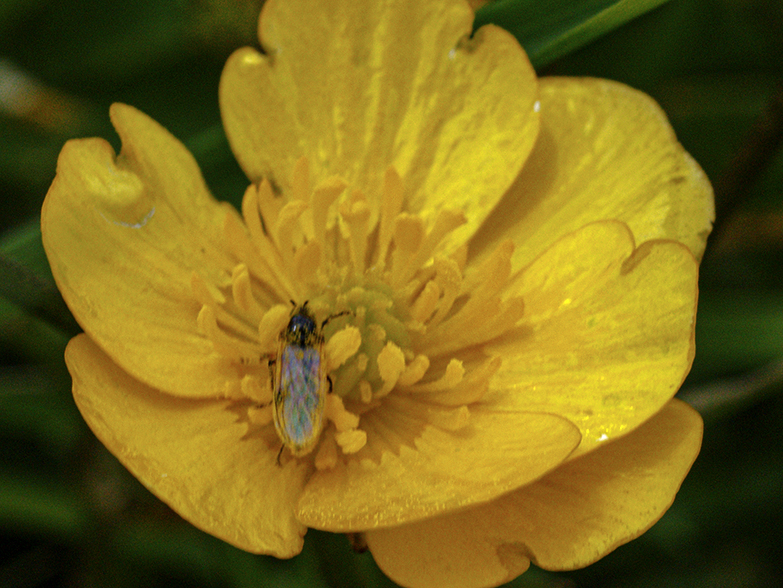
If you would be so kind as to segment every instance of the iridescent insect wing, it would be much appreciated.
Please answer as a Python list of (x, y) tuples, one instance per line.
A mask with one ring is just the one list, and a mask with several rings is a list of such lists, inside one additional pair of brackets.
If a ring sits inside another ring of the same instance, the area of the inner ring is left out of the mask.
[(322, 427), (325, 387), (325, 375), (321, 361), (321, 346), (301, 346), (284, 342), (279, 353), (275, 397), (275, 425), (282, 440), (295, 456), (308, 453), (317, 442)]

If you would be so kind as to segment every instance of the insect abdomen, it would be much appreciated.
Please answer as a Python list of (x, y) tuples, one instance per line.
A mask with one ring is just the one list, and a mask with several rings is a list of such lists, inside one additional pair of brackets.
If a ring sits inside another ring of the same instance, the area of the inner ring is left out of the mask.
[(321, 347), (300, 346), (283, 342), (278, 358), (275, 398), (275, 426), (284, 444), (297, 456), (309, 453), (318, 441), (322, 425), (326, 377), (321, 362)]

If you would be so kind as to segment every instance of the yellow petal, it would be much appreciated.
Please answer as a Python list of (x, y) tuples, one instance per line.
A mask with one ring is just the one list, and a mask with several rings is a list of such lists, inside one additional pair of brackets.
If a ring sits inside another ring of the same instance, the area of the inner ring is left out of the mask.
[(541, 128), (536, 145), (519, 177), (482, 228), (471, 246), (471, 253), (490, 254), (501, 239), (512, 238), (516, 245), (514, 267), (525, 266), (561, 236), (590, 222), (606, 219), (617, 219), (628, 223), (638, 243), (653, 239), (672, 239), (686, 244), (697, 258), (701, 257), (714, 217), (714, 206), (712, 189), (704, 173), (677, 141), (664, 113), (649, 96), (621, 84), (605, 80), (569, 78), (542, 78), (540, 82)]
[(365, 193), (376, 216), (384, 174), (392, 164), (403, 179), (410, 213), (447, 206), (464, 212), (469, 222), (450, 237), (455, 244), (472, 234), (516, 176), (534, 143), (539, 119), (534, 107), (537, 95), (536, 75), (521, 47), (509, 33), (492, 25), (484, 26), (469, 40), (473, 14), (466, 2), (450, 0), (413, 0), (360, 3), (350, 0), (311, 2), (304, 0), (268, 0), (261, 15), (259, 33), (266, 56), (248, 47), (234, 53), (225, 67), (220, 88), (221, 109), (227, 134), (239, 163), (253, 181), (270, 176), (290, 199), (290, 179), (295, 162), (302, 156), (308, 157), (314, 185), (336, 173)]
[(73, 379), (74, 398), (83, 416), (97, 437), (144, 485), (186, 519), (203, 530), (245, 550), (289, 558), (301, 551), (305, 529), (293, 516), (296, 500), (307, 477), (307, 467), (294, 460), (281, 468), (276, 461), (276, 452), (257, 436), (247, 435), (248, 425), (239, 421), (238, 414), (227, 401), (182, 399), (162, 394), (127, 375), (85, 335), (79, 335), (70, 342), (66, 351), (66, 360)]
[[(563, 461), (580, 441), (575, 427), (564, 419), (548, 414), (491, 412), (477, 407), (471, 409), (469, 425), (457, 431), (442, 430), (427, 424), (415, 440), (384, 452), (379, 461), (366, 457), (372, 447), (390, 441), (391, 437), (382, 438), (381, 427), (374, 413), (363, 414), (360, 425), (368, 434), (368, 446), (339, 466), (331, 470), (316, 472), (308, 482), (298, 504), (297, 518), (309, 527), (339, 532), (359, 531), (404, 523), (491, 499), (540, 477)], [(402, 434), (402, 423), (390, 423), (391, 435)]]
[(435, 588), (439, 587), (474, 588), (496, 585), (510, 580), (526, 570), (529, 560), (546, 569), (572, 569), (588, 565), (647, 530), (670, 506), (679, 487), (699, 451), (703, 425), (699, 414), (675, 399), (650, 421), (626, 437), (584, 457), (569, 462), (536, 482), (482, 506), (400, 527), (370, 531), (366, 535), (368, 545), (381, 569), (394, 580), (408, 587)]
[(222, 272), (230, 271), (232, 262), (223, 251), (222, 224), (226, 213), (208, 192), (195, 161), (182, 144), (151, 119), (131, 107), (115, 103), (111, 110), (112, 120), (122, 140), (124, 150), (116, 157), (110, 145), (102, 139), (69, 140), (60, 155), (56, 177), (46, 197), (42, 212), (43, 243), (57, 284), (76, 319), (97, 344), (134, 377), (152, 386), (180, 396), (220, 396), (227, 378), (237, 378), (233, 369), (214, 352), (212, 343), (198, 332), (196, 318), (201, 307), (192, 295), (191, 284), (193, 270), (210, 279), (218, 280)]
[(487, 350), (504, 358), (484, 401), (496, 408), (549, 412), (563, 416), (579, 427), (583, 438), (574, 455), (588, 451), (604, 441), (627, 433), (658, 411), (676, 392), (690, 368), (694, 351), (693, 333), (697, 293), (697, 264), (687, 247), (671, 241), (650, 241), (636, 249), (627, 226), (615, 220), (591, 224), (562, 238), (521, 273), (509, 291), (524, 298), (525, 314), (517, 329)]

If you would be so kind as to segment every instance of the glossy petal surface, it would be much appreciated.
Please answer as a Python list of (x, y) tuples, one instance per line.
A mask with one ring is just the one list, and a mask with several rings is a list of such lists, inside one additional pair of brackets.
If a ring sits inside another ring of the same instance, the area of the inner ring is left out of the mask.
[(335, 0), (314, 3), (303, 0), (269, 0), (264, 7), (258, 32), (267, 56), (249, 48), (238, 50), (228, 61), (221, 81), (220, 98), (226, 131), (237, 159), (251, 180), (269, 177), (288, 195), (292, 167), (300, 156), (308, 157), (314, 182), (338, 173), (366, 194), (376, 213), (384, 171), (393, 164), (405, 184), (410, 212), (447, 206), (464, 212), (469, 221), (452, 240), (457, 243), (473, 233), (517, 175), (535, 140), (539, 122), (534, 106), (537, 94), (536, 76), (522, 49), (510, 34), (495, 26), (485, 26), (468, 41), (474, 14), (466, 3), (447, 0), (385, 0), (369, 3)]
[(42, 212), (43, 241), (58, 288), (82, 327), (122, 368), (144, 383), (179, 396), (214, 397), (221, 395), (226, 380), (236, 375), (227, 362), (214, 353), (212, 343), (198, 332), (196, 318), (201, 307), (191, 292), (191, 277), (194, 270), (215, 281), (232, 265), (222, 241), (222, 225), (226, 211), (208, 192), (195, 161), (182, 144), (151, 119), (132, 107), (116, 104), (111, 108), (112, 120), (124, 144), (119, 157), (103, 139), (72, 140), (65, 145), (59, 159), (57, 175), (47, 195)]
[(564, 416), (579, 427), (583, 438), (576, 455), (590, 450), (598, 444), (625, 434), (657, 412), (676, 392), (690, 368), (694, 351), (693, 331), (697, 296), (697, 263), (686, 247), (671, 241), (650, 241), (636, 248), (626, 225), (612, 220), (591, 224), (564, 237), (523, 271), (509, 289), (524, 298), (526, 312), (516, 331), (490, 347), (505, 360), (491, 383), (493, 391), (484, 399), (493, 406), (547, 412)]
[(572, 569), (590, 564), (622, 544), (641, 534), (660, 518), (672, 501), (700, 448), (703, 423), (698, 414), (682, 402), (674, 400), (648, 422), (627, 436), (583, 457), (569, 462), (540, 480), (489, 503), (460, 512), (394, 528), (371, 531), (366, 535), (369, 546), (378, 564), (391, 578), (405, 586), (433, 588), (441, 587), (468, 588), (497, 585), (516, 577), (527, 568), (530, 560), (547, 569)]
[[(403, 443), (396, 452), (385, 451), (379, 463), (369, 459), (350, 459), (346, 465), (315, 473), (308, 483), (298, 505), (297, 518), (307, 526), (334, 531), (356, 531), (404, 523), (468, 505), (488, 500), (536, 479), (562, 462), (580, 441), (576, 427), (564, 419), (548, 414), (494, 412), (477, 407), (471, 413), (469, 426), (457, 431), (446, 431), (427, 425), (412, 443), (415, 448)], [(361, 425), (368, 429), (368, 444), (379, 443), (380, 426), (366, 419)], [(402, 434), (403, 425), (392, 432)]]
[(304, 484), (308, 469), (305, 464), (293, 462), (281, 468), (276, 461), (276, 454), (261, 439), (246, 435), (247, 427), (225, 401), (184, 399), (162, 394), (129, 377), (85, 335), (79, 335), (68, 344), (66, 359), (73, 378), (74, 397), (83, 416), (97, 437), (141, 482), (182, 516), (201, 529), (248, 551), (273, 554), (279, 557), (291, 557), (301, 551), (305, 529), (293, 516), (296, 499)]
[(686, 244), (697, 258), (701, 258), (714, 216), (712, 188), (703, 172), (677, 141), (664, 113), (649, 96), (616, 82), (585, 78), (542, 78), (540, 82), (541, 128), (536, 145), (519, 177), (482, 228), (472, 245), (474, 255), (492, 251), (494, 242), (507, 238), (515, 241), (514, 267), (525, 266), (560, 237), (591, 222), (606, 219), (617, 219), (628, 223), (638, 244), (651, 239), (672, 239)]

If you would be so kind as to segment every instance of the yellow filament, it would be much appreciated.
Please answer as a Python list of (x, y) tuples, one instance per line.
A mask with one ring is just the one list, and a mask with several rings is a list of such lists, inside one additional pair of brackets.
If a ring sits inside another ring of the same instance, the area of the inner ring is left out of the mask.
[(255, 331), (244, 321), (226, 311), (222, 305), (226, 302), (225, 297), (211, 284), (203, 280), (199, 274), (193, 272), (191, 276), (191, 287), (197, 301), (204, 306), (209, 306), (218, 321), (229, 329), (246, 338), (251, 339), (255, 338)]
[(286, 201), (275, 196), (270, 182), (265, 178), (257, 187), (257, 207), (265, 224), (265, 229), (267, 233), (271, 233), (273, 228), (277, 223), (280, 211)]
[(460, 272), (463, 272), (465, 268), (467, 263), (468, 253), (468, 244), (464, 244), (459, 247), (450, 255), (450, 259), (456, 262)]
[(340, 207), (340, 215), (347, 224), (349, 239), (349, 251), (354, 271), (360, 275), (364, 274), (368, 231), (370, 215), (370, 209), (368, 204), (361, 192), (355, 191), (350, 202), (344, 202)]
[(368, 404), (372, 401), (373, 397), (373, 393), (371, 385), (368, 381), (364, 380), (360, 380), (358, 385), (359, 387), (359, 393), (360, 399), (362, 403)]
[(252, 290), (249, 271), (246, 264), (242, 263), (235, 266), (232, 275), (232, 295), (235, 302), (242, 311), (249, 315), (249, 320), (254, 323), (258, 321), (263, 314), (263, 310), (256, 300)]
[(431, 280), (427, 282), (411, 308), (411, 317), (418, 322), (425, 322), (433, 313), (438, 303), (441, 292), (440, 288), (436, 282)]
[(423, 243), (412, 257), (408, 260), (405, 268), (399, 273), (395, 272), (397, 283), (401, 286), (413, 277), (416, 271), (429, 260), (433, 253), (444, 237), (460, 226), (467, 222), (463, 213), (446, 209), (439, 211), (434, 224)]
[(447, 390), (454, 387), (461, 382), (465, 374), (465, 370), (461, 361), (452, 358), (447, 366), (443, 376), (437, 380), (423, 384), (416, 384), (409, 387), (407, 391), (414, 392), (434, 392)]
[(194, 271), (191, 276), (191, 285), (193, 293), (199, 303), (214, 306), (225, 304), (226, 300), (222, 293), (212, 284), (203, 279), (198, 273)]
[(507, 240), (500, 244), (475, 272), (467, 276), (463, 285), (463, 290), (472, 293), (472, 297), (485, 297), (498, 292), (506, 285), (511, 272), (511, 259), (514, 249), (513, 241)]
[(337, 176), (333, 176), (322, 182), (314, 189), (310, 199), (312, 215), (313, 231), (315, 241), (325, 248), (326, 244), (325, 238), (328, 218), (328, 211), (330, 207), (345, 189), (347, 183)]
[[(250, 272), (278, 298), (286, 299), (291, 297), (292, 288), (284, 273), (280, 270), (282, 263), (276, 250), (263, 232), (258, 211), (255, 189), (251, 186), (246, 192), (243, 201), (243, 214), (245, 218), (245, 227), (232, 215), (227, 215), (224, 224), (224, 236), (237, 257), (247, 264)], [(249, 239), (247, 233), (251, 234)]]
[(466, 377), (458, 384), (451, 389), (426, 395), (426, 401), (446, 406), (455, 406), (471, 404), (480, 400), (488, 390), (491, 377), (496, 373), (502, 362), (501, 357), (492, 357), (469, 370)]
[(390, 167), (385, 171), (382, 193), (377, 256), (376, 263), (381, 270), (385, 267), (386, 259), (391, 242), (395, 220), (402, 210), (404, 191), (401, 178), (394, 167)]
[(429, 330), (433, 329), (443, 321), (451, 310), (454, 302), (459, 294), (462, 281), (461, 273), (457, 264), (454, 260), (448, 259), (436, 258), (434, 264), (436, 271), (435, 281), (440, 285), (443, 295), (439, 302), (438, 308), (435, 314), (428, 323)]
[(405, 369), (400, 375), (397, 381), (397, 387), (405, 387), (413, 385), (423, 377), (429, 368), (430, 362), (428, 357), (424, 355), (418, 355), (407, 365)]
[(262, 379), (258, 376), (247, 374), (241, 379), (241, 391), (244, 397), (250, 399), (259, 404), (264, 405), (268, 404), (272, 402), (272, 393), (269, 378)]
[(223, 355), (239, 363), (247, 365), (260, 363), (263, 351), (258, 345), (231, 337), (218, 327), (216, 315), (212, 307), (204, 305), (198, 315), (197, 323), (202, 332), (211, 340), (216, 350)]
[(440, 406), (409, 397), (397, 395), (388, 400), (390, 406), (410, 417), (414, 417), (427, 422), (434, 426), (445, 430), (454, 431), (464, 428), (469, 422), (470, 413), (467, 406), (449, 407)]
[(355, 429), (359, 423), (359, 416), (356, 415), (346, 410), (341, 397), (335, 394), (327, 394), (325, 403), (324, 412), (326, 418), (333, 422), (337, 431), (340, 432)]
[[(440, 356), (448, 354), (462, 348), (483, 343), (499, 336), (515, 326), (524, 314), (524, 305), (521, 298), (512, 298), (504, 303), (496, 296), (482, 300), (469, 300), (460, 312), (445, 323), (438, 329), (437, 333), (428, 339), (428, 353), (432, 356)], [(464, 325), (476, 325), (469, 329)]]
[(274, 227), (273, 234), (280, 254), (286, 267), (290, 268), (293, 264), (294, 246), (295, 240), (300, 236), (298, 222), (300, 217), (307, 207), (306, 201), (296, 200), (287, 203), (281, 210)]
[(324, 435), (317, 452), (314, 460), (314, 464), (317, 470), (322, 471), (329, 469), (333, 469), (337, 464), (338, 458), (337, 444), (333, 435)]

